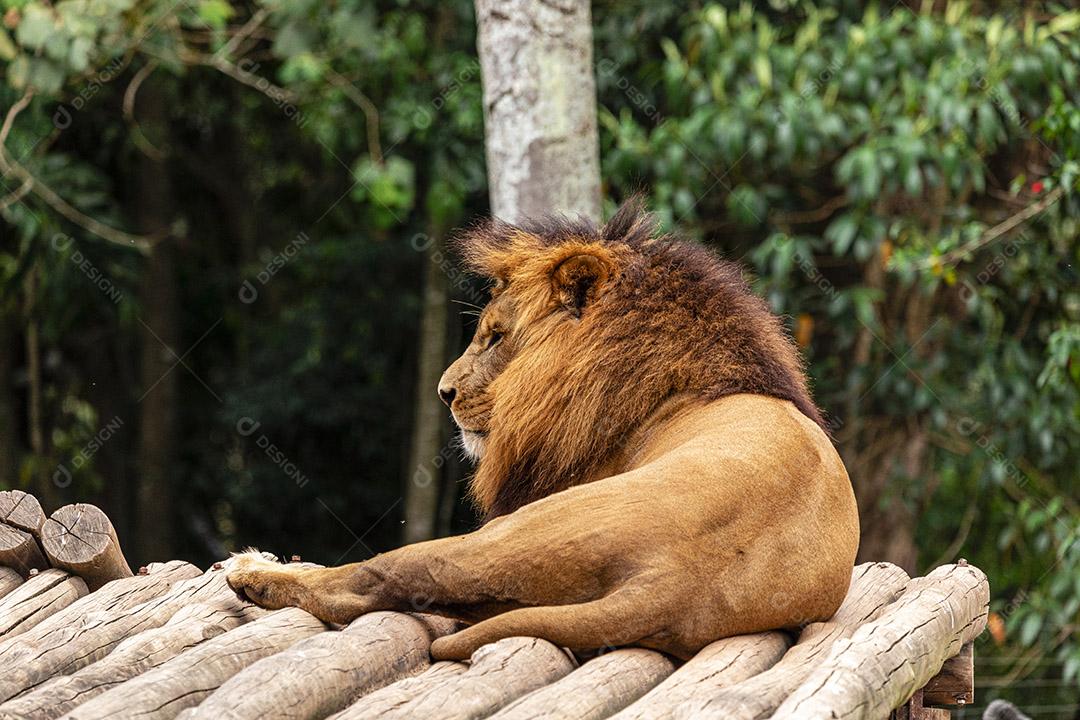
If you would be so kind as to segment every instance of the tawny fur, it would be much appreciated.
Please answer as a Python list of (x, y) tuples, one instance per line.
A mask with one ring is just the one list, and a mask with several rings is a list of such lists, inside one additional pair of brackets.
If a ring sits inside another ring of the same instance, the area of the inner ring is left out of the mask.
[[(779, 321), (762, 300), (751, 293), (740, 266), (721, 260), (703, 247), (656, 232), (654, 220), (631, 201), (602, 229), (564, 219), (549, 220), (523, 230), (494, 220), (459, 237), (457, 244), (470, 269), (511, 290), (515, 317), (506, 331), (516, 346), (514, 357), (482, 393), (491, 403), (484, 457), (470, 486), (473, 498), (488, 518), (500, 515), (568, 486), (596, 479), (629, 433), (668, 398), (685, 393), (706, 402), (737, 393), (754, 393), (791, 401), (812, 420), (824, 427), (821, 415), (809, 395), (800, 356)], [(579, 320), (568, 324), (558, 311), (560, 299), (552, 290), (552, 275), (564, 260), (581, 255), (595, 255), (608, 271)]]
[(227, 579), (236, 592), (267, 608), (297, 605), (327, 621), (343, 623), (373, 609), (424, 610), (477, 624), (431, 645), (436, 658), (460, 659), (487, 642), (514, 635), (535, 635), (578, 650), (638, 644), (685, 658), (717, 638), (827, 619), (845, 595), (858, 542), (858, 519), (850, 483), (809, 394), (799, 356), (777, 318), (750, 292), (739, 268), (695, 245), (655, 234), (653, 220), (631, 204), (602, 229), (560, 219), (522, 228), (492, 222), (463, 235), (459, 244), (470, 268), (496, 281), (471, 345), (442, 378), (440, 392), (480, 460), (470, 493), (489, 521), (476, 533), (411, 545), (356, 564), (325, 569), (278, 565), (254, 555), (239, 556)]

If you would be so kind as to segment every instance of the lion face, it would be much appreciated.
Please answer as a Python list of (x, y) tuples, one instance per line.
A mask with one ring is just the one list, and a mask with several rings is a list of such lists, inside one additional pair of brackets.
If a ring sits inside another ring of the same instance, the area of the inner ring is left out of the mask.
[(478, 460), (483, 456), (486, 438), (490, 430), (491, 415), (494, 401), (491, 385), (513, 357), (513, 344), (509, 336), (513, 327), (513, 298), (504, 294), (493, 299), (481, 313), (475, 334), (468, 348), (444, 373), (438, 385), (438, 393), (449, 408), (461, 432), (462, 447), (471, 459)]

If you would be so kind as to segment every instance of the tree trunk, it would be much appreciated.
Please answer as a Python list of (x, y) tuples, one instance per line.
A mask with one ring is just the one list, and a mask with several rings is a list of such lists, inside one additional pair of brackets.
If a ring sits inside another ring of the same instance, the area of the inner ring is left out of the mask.
[[(138, 467), (136, 509), (135, 559), (165, 559), (173, 555), (175, 520), (171, 477), (176, 456), (178, 381), (182, 370), (173, 367), (184, 351), (179, 346), (178, 304), (174, 262), (174, 242), (166, 233), (172, 218), (170, 185), (165, 164), (143, 154), (138, 162), (138, 222), (143, 232), (165, 236), (165, 240), (154, 245), (143, 269), (140, 297), (141, 386)], [(150, 81), (140, 95), (140, 117), (144, 127), (160, 138), (165, 126), (164, 100)]]
[(52, 482), (51, 473), (46, 472), (48, 449), (44, 424), (44, 380), (42, 372), (42, 352), (36, 302), (39, 270), (36, 264), (28, 270), (25, 280), (25, 296), (26, 318), (25, 344), (28, 385), (27, 420), (30, 449), (34, 459), (32, 481), (33, 487), (49, 507), (59, 504), (59, 488)]
[(492, 214), (511, 223), (553, 212), (584, 216), (597, 222), (600, 218), (600, 176), (590, 4), (587, 0), (476, 0), (479, 51), (482, 73), (486, 147)]
[(443, 428), (447, 415), (435, 389), (445, 366), (447, 351), (447, 326), (448, 289), (446, 277), (438, 260), (441, 255), (441, 243), (429, 237), (424, 252), (425, 273), (415, 391), (414, 418), (410, 452), (409, 473), (406, 482), (403, 539), (406, 544), (434, 538), (442, 471), (446, 461), (446, 454), (443, 450)]
[(15, 391), (13, 384), (16, 369), (17, 325), (15, 303), (0, 307), (0, 486), (13, 487), (18, 469), (20, 427)]

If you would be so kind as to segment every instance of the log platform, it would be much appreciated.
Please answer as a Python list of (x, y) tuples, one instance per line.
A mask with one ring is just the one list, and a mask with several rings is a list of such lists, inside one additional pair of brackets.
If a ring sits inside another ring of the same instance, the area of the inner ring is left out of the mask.
[(92, 505), (66, 506), (46, 518), (35, 499), (20, 493), (3, 493), (0, 504), (0, 582), (0, 720), (226, 718), (231, 720), (388, 718), (536, 720), (658, 720), (663, 718), (946, 720), (952, 707), (973, 703), (973, 642), (986, 625), (989, 590), (984, 573), (962, 561), (913, 579), (888, 562), (855, 566), (848, 596), (834, 618), (800, 628), (728, 638), (712, 643), (685, 664), (645, 648), (618, 648), (586, 660), (537, 638), (510, 638), (479, 648), (469, 662), (432, 662), (427, 651), (433, 639), (455, 630), (453, 621), (420, 614), (373, 612), (344, 627), (329, 627), (297, 608), (268, 612), (239, 600), (224, 583), (231, 560), (225, 559), (203, 572), (186, 562), (155, 563), (132, 574), (108, 518)]

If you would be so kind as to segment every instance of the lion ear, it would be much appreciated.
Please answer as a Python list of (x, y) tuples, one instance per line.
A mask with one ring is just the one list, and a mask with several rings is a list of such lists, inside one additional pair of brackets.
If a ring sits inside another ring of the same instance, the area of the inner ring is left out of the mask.
[(595, 254), (583, 253), (567, 257), (555, 267), (552, 278), (556, 299), (574, 316), (579, 318), (584, 307), (595, 300), (603, 291), (611, 272), (609, 261)]

